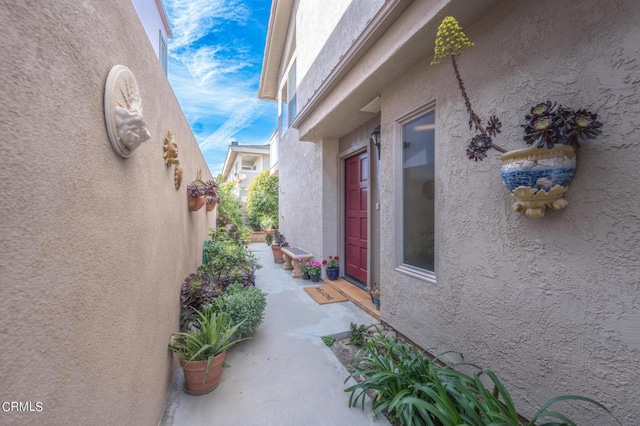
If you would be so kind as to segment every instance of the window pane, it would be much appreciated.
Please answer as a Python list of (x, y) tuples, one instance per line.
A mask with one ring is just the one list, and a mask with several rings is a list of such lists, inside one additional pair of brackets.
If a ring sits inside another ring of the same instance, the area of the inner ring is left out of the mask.
[(434, 173), (435, 113), (433, 111), (404, 125), (402, 133), (403, 147), (402, 151), (403, 189), (403, 263), (430, 271), (434, 271), (434, 190), (435, 186)]

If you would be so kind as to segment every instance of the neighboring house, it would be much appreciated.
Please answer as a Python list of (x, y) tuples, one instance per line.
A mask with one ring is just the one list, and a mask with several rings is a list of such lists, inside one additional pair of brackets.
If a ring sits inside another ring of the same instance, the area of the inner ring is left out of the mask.
[(167, 39), (173, 36), (171, 28), (165, 8), (162, 0), (131, 0), (141, 21), (150, 41), (166, 75), (168, 71), (168, 66)]
[(238, 182), (235, 191), (235, 195), (245, 204), (248, 193), (248, 188), (252, 181), (262, 172), (270, 169), (270, 145), (240, 145), (237, 141), (233, 141), (229, 146), (222, 173), (223, 181), (225, 182), (234, 180)]
[[(380, 283), (382, 296), (381, 319), (424, 348), (462, 352), (467, 360), (494, 369), (513, 392), (523, 415), (531, 415), (547, 397), (568, 392), (599, 398), (626, 424), (640, 424), (640, 375), (637, 363), (640, 353), (640, 199), (637, 195), (637, 171), (639, 162), (640, 98), (640, 3), (628, 0), (615, 3), (583, 2), (352, 0), (317, 2), (273, 0), (258, 98), (279, 102), (278, 171), (280, 182), (280, 228), (291, 244), (311, 251), (319, 258), (340, 254), (342, 275), (362, 287)], [(455, 15), (475, 45), (461, 56), (459, 64), (475, 109), (486, 119), (496, 113), (505, 125), (499, 138), (510, 150), (524, 148), (521, 125), (531, 105), (548, 100), (596, 111), (605, 133), (582, 146), (576, 177), (567, 196), (569, 207), (540, 219), (528, 219), (511, 210), (512, 199), (503, 189), (496, 152), (480, 163), (467, 160), (464, 149), (473, 135), (450, 63), (431, 66), (436, 30), (444, 16)], [(594, 410), (581, 408), (573, 413), (581, 424), (611, 424), (611, 419)], [(379, 152), (370, 137), (379, 125), (381, 133)]]

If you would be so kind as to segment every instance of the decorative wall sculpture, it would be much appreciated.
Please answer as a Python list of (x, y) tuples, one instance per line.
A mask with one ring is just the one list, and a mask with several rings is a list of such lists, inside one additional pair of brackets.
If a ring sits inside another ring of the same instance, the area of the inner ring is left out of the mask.
[(168, 167), (173, 164), (179, 164), (178, 155), (178, 148), (174, 136), (173, 132), (170, 130), (168, 130), (164, 140), (163, 151), (164, 151), (163, 156), (165, 160), (165, 163)]
[(142, 114), (142, 103), (136, 79), (130, 70), (125, 65), (115, 65), (110, 71), (105, 86), (104, 109), (107, 131), (112, 147), (122, 158), (128, 158), (141, 143), (149, 139), (151, 135), (147, 127)]

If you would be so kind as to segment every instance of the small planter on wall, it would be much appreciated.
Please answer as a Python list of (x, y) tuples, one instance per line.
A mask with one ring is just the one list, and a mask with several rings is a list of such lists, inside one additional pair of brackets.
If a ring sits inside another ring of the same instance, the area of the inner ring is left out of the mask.
[(539, 218), (544, 216), (546, 207), (556, 210), (564, 209), (568, 203), (563, 197), (575, 175), (576, 165), (575, 149), (567, 145), (555, 145), (552, 149), (544, 148), (532, 148), (508, 152), (501, 155), (502, 164), (501, 173), (505, 188), (517, 199), (513, 206), (514, 211), (522, 213), (531, 218)]
[(187, 185), (188, 206), (190, 211), (197, 211), (201, 209), (205, 204), (205, 185), (201, 178), (201, 170), (198, 170), (196, 179)]

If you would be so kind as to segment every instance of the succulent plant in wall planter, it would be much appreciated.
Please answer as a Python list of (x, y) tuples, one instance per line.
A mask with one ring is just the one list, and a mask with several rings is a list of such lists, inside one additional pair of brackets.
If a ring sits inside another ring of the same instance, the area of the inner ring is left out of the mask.
[(212, 181), (208, 181), (203, 184), (204, 190), (204, 194), (206, 201), (206, 211), (208, 212), (214, 210), (216, 205), (218, 204), (220, 200), (218, 196), (218, 186), (216, 182)]
[(197, 211), (203, 207), (206, 201), (205, 198), (205, 185), (201, 178), (201, 170), (198, 170), (196, 179), (187, 185), (188, 206), (190, 211)]
[(442, 59), (450, 57), (469, 119), (469, 126), (476, 133), (467, 146), (466, 153), (468, 158), (475, 161), (482, 161), (491, 148), (503, 153), (500, 157), (502, 162), (501, 173), (505, 187), (517, 200), (513, 207), (515, 211), (532, 218), (542, 218), (547, 207), (557, 210), (565, 208), (568, 203), (563, 197), (575, 173), (576, 161), (575, 151), (579, 146), (579, 141), (583, 139), (592, 139), (601, 133), (602, 124), (597, 119), (597, 115), (585, 109), (577, 109), (566, 107), (547, 101), (533, 106), (525, 117), (524, 132), (524, 142), (535, 147), (509, 152), (495, 144), (493, 139), (501, 132), (502, 123), (494, 114), (485, 125), (473, 109), (460, 74), (456, 57), (473, 45), (464, 33), (454, 17), (446, 17), (438, 28), (432, 65), (440, 63)]

